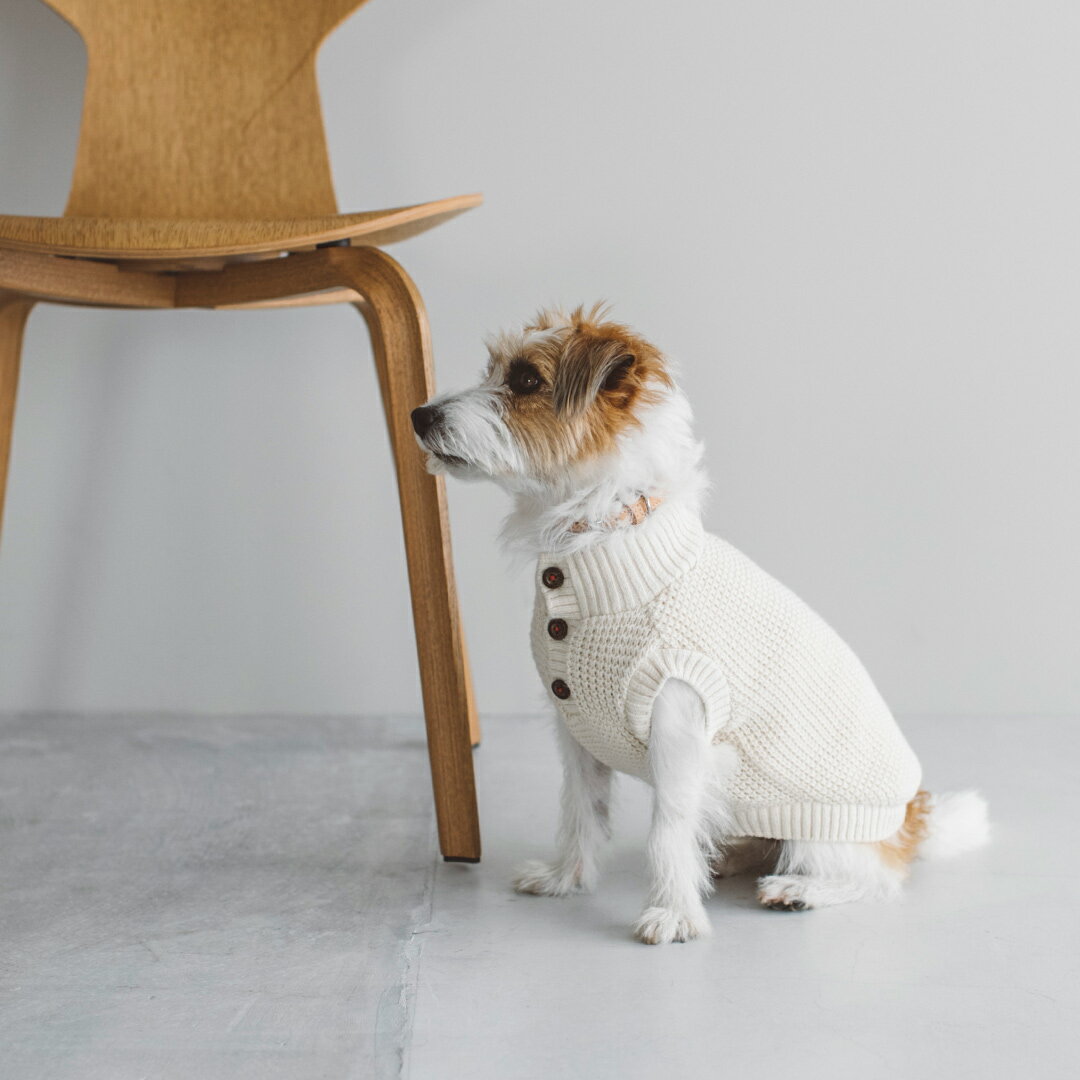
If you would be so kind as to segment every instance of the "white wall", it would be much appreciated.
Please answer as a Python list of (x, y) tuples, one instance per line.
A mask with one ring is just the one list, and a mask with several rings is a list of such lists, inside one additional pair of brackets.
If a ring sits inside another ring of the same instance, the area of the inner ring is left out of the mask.
[[(895, 708), (904, 712), (1024, 714), (1080, 712), (1077, 462), (1080, 155), (1076, 138), (1080, 9), (1073, 2), (815, 2), (372, 0), (324, 47), (320, 69), (340, 204), (350, 211), (483, 190), (488, 204), (440, 230), (394, 248), (427, 296), (442, 387), (465, 383), (481, 366), (481, 334), (550, 301), (603, 298), (682, 362), (716, 483), (707, 521), (810, 600), (856, 646)], [(113, 313), (41, 307), (28, 333), (0, 579), (0, 709), (141, 709), (299, 713), (415, 711), (418, 689), (390, 463), (362, 324), (351, 308), (277, 313)], [(84, 60), (75, 34), (31, 0), (0, 0), (0, 206), (8, 213), (59, 213), (70, 174)], [(457, 565), (481, 708), (533, 712), (542, 700), (527, 653), (528, 570), (510, 565), (493, 542), (503, 498), (492, 489), (452, 487)]]

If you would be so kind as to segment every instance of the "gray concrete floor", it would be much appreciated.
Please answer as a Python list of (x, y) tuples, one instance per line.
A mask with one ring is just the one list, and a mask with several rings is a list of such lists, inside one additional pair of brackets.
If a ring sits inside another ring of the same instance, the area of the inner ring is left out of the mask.
[(817, 1079), (1054, 1077), (1080, 1076), (1076, 844), (1069, 827), (1080, 817), (1080, 721), (911, 720), (905, 724), (934, 790), (979, 785), (989, 797), (996, 835), (991, 848), (951, 863), (919, 866), (902, 903), (787, 915), (758, 909), (748, 879), (723, 883), (709, 905), (716, 934), (708, 941), (655, 949), (635, 944), (628, 929), (643, 895), (647, 793), (624, 779), (608, 873), (597, 895), (559, 901), (515, 896), (506, 885), (516, 860), (550, 851), (559, 771), (544, 721), (490, 718), (478, 756), (486, 859), (477, 868), (436, 861), (421, 725), (415, 720), (8, 717), (0, 720), (0, 1075), (7, 1080), (211, 1080), (411, 1077), (415, 1080), (749, 1076), (767, 1072)]

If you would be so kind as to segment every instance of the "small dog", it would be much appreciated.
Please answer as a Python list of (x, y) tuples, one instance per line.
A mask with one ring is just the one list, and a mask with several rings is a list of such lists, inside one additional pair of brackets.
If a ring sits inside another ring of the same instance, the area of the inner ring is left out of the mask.
[(915, 856), (933, 858), (975, 848), (988, 837), (985, 801), (973, 791), (935, 797), (920, 789), (920, 766), (862, 665), (831, 628), (805, 604), (730, 545), (702, 530), (700, 508), (705, 482), (687, 400), (676, 386), (671, 367), (653, 345), (597, 308), (542, 312), (519, 332), (500, 334), (489, 343), (490, 361), (480, 384), (461, 393), (441, 395), (412, 412), (413, 426), (433, 472), (494, 481), (515, 497), (504, 536), (537, 557), (533, 655), (557, 711), (564, 775), (556, 858), (524, 865), (514, 883), (520, 892), (559, 897), (595, 885), (600, 845), (607, 836), (612, 771), (638, 776), (655, 789), (648, 849), (652, 887), (634, 933), (645, 944), (685, 941), (710, 931), (703, 903), (714, 877), (759, 869), (758, 899), (767, 908), (790, 911), (897, 894)]

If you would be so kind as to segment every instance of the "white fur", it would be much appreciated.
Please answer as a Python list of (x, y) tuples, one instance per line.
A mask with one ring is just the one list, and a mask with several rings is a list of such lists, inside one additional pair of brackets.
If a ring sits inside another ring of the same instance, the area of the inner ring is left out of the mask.
[(709, 864), (714, 838), (730, 830), (722, 792), (724, 780), (733, 773), (736, 762), (730, 746), (713, 746), (707, 736), (705, 706), (696, 691), (682, 680), (670, 679), (663, 685), (654, 704), (648, 750), (649, 781), (654, 789), (652, 821), (647, 846), (651, 877), (649, 896), (633, 931), (646, 944), (663, 944), (707, 935), (711, 930), (702, 900), (712, 889)]
[(874, 843), (805, 841), (787, 840), (782, 843), (774, 872), (758, 880), (758, 899), (764, 906), (780, 910), (801, 910), (866, 899), (879, 900), (890, 899), (898, 895), (905, 873), (883, 861)]
[(563, 780), (560, 821), (557, 838), (557, 853), (553, 863), (530, 861), (522, 866), (515, 877), (515, 888), (520, 892), (551, 896), (564, 896), (577, 890), (589, 891), (595, 886), (598, 875), (598, 855), (603, 842), (610, 836), (609, 817), (612, 771), (585, 751), (569, 733), (559, 716), (557, 723), (559, 746), (563, 764)]
[[(723, 787), (738, 765), (734, 749), (727, 744), (713, 745), (707, 740), (703, 703), (691, 686), (678, 680), (668, 680), (655, 700), (648, 751), (649, 781), (655, 791), (648, 847), (650, 886), (645, 907), (633, 930), (638, 939), (651, 944), (684, 941), (710, 933), (703, 900), (711, 892), (711, 879), (765, 866), (771, 871), (758, 880), (758, 898), (764, 907), (794, 911), (863, 899), (889, 899), (897, 894), (907, 871), (883, 859), (877, 844), (763, 840), (732, 836)], [(658, 400), (637, 414), (641, 424), (620, 434), (615, 453), (581, 462), (572, 461), (574, 431), (567, 431), (569, 465), (548, 476), (540, 473), (514, 439), (506, 420), (506, 391), (489, 372), (476, 388), (432, 399), (444, 413), (439, 426), (419, 442), (431, 455), (428, 468), (463, 478), (493, 480), (513, 495), (516, 504), (503, 529), (504, 540), (519, 552), (570, 552), (591, 544), (620, 542), (608, 523), (626, 505), (645, 493), (698, 509), (707, 484), (701, 467), (702, 447), (693, 435), (690, 405), (679, 389), (658, 388)], [(520, 892), (559, 897), (596, 885), (600, 850), (607, 835), (612, 773), (571, 738), (560, 718), (558, 732), (564, 772), (556, 855), (550, 863), (530, 861), (519, 870), (514, 884)], [(984, 843), (988, 834), (985, 802), (973, 791), (935, 798), (921, 855), (929, 859), (951, 856)], [(566, 326), (494, 339), (490, 348), (513, 352), (538, 334), (560, 334)], [(570, 531), (571, 523), (590, 521), (588, 531)]]
[(463, 465), (448, 464), (437, 457), (429, 457), (429, 470), (433, 472), (448, 472), (463, 479), (512, 477), (521, 474), (527, 468), (525, 459), (514, 441), (505, 421), (502, 398), (498, 388), (489, 379), (462, 393), (439, 395), (429, 403), (442, 408), (446, 421), (429, 435), (423, 447), (434, 454), (445, 454), (464, 459)]
[[(515, 507), (503, 525), (502, 538), (510, 548), (533, 555), (542, 551), (568, 553), (602, 541), (610, 536), (603, 523), (645, 492), (664, 492), (667, 501), (699, 510), (708, 483), (700, 464), (704, 448), (692, 435), (690, 404), (680, 390), (666, 390), (658, 403), (642, 410), (642, 425), (619, 434), (617, 454), (591, 460), (568, 470), (555, 482), (503, 485), (515, 495)], [(570, 523), (586, 521), (595, 527), (583, 532), (569, 532)]]
[(950, 858), (985, 845), (990, 839), (990, 827), (986, 801), (978, 792), (970, 790), (953, 793), (944, 793), (931, 796), (931, 811), (928, 834), (920, 846), (918, 854), (923, 860), (932, 861)]

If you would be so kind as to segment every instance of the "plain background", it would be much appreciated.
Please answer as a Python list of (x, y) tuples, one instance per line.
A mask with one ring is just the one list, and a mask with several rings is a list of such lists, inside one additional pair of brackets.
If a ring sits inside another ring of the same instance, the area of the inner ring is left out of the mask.
[[(440, 388), (466, 384), (482, 366), (482, 335), (548, 302), (605, 299), (681, 364), (715, 484), (706, 522), (807, 598), (856, 647), (897, 712), (1021, 716), (1080, 712), (1077, 470), (1080, 247), (1079, 7), (1062, 2), (737, 2), (610, 0), (372, 0), (326, 43), (319, 68), (340, 207), (353, 211), (483, 190), (486, 206), (392, 251), (416, 278), (430, 308)], [(130, 313), (42, 307), (32, 316), (24, 358), (0, 580), (0, 709), (303, 714), (417, 712), (419, 697), (395, 489), (365, 331), (351, 308), (261, 313)], [(73, 162), (85, 61), (80, 40), (55, 14), (33, 0), (0, 0), (0, 209), (8, 213), (61, 213)], [(456, 562), (481, 709), (533, 713), (543, 701), (527, 648), (530, 572), (501, 555), (495, 537), (505, 501), (493, 488), (451, 486)]]

